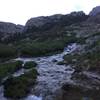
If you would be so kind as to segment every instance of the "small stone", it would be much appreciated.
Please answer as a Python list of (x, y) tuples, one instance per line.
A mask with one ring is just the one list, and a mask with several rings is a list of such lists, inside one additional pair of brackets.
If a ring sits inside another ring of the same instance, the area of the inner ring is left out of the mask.
[(53, 59), (52, 62), (57, 62), (57, 60), (55, 59)]

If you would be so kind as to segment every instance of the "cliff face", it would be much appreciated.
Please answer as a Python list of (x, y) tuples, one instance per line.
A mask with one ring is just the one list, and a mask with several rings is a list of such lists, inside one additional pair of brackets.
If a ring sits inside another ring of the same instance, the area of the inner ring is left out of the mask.
[(54, 24), (59, 23), (60, 25), (61, 21), (63, 21), (64, 19), (65, 22), (69, 20), (69, 23), (65, 23), (68, 24), (72, 23), (71, 20), (72, 19), (73, 20), (74, 19), (75, 20), (74, 18), (81, 18), (77, 20), (78, 19), (76, 19), (76, 22), (82, 21), (86, 19), (86, 16), (84, 12), (72, 12), (72, 13), (67, 15), (63, 15), (57, 14), (58, 15), (48, 16), (44, 17), (44, 16), (33, 18), (29, 19), (26, 24), (25, 27), (28, 27), (26, 28), (31, 27), (37, 27), (38, 28), (43, 26), (47, 24)]
[(23, 29), (23, 26), (22, 25), (18, 25), (11, 23), (4, 22), (0, 22), (0, 32), (3, 33), (21, 33)]
[(88, 23), (96, 23), (100, 24), (100, 6), (96, 6), (98, 7), (93, 8), (91, 12), (89, 14)]
[(61, 14), (56, 15), (43, 17), (43, 16), (35, 18), (30, 18), (32, 19), (28, 20), (25, 26), (24, 31), (29, 33), (32, 32), (36, 31), (40, 29), (41, 30), (47, 30), (52, 28), (53, 27), (58, 26), (62, 27), (60, 26), (66, 26), (76, 23), (81, 22), (86, 20), (88, 16), (84, 14), (86, 13), (83, 12), (73, 12), (73, 13), (66, 15), (59, 15)]
[(98, 7), (93, 8), (91, 12), (89, 14), (90, 16), (94, 16), (98, 14), (100, 14), (100, 6), (96, 6)]
[(10, 41), (10, 37), (16, 37), (13, 35), (20, 34), (21, 34), (23, 30), (23, 27), (25, 27), (21, 25), (17, 25), (12, 23), (3, 22), (0, 22), (0, 41), (5, 41), (9, 39)]

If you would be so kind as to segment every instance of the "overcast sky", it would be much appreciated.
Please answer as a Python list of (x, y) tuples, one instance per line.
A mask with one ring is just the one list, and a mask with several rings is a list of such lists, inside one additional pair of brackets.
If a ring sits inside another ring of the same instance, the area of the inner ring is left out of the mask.
[(91, 9), (96, 6), (100, 5), (100, 0), (0, 0), (0, 21), (12, 22), (18, 24), (22, 24), (24, 25), (29, 18), (39, 16), (45, 16), (55, 14), (65, 14), (69, 13), (73, 11), (79, 11), (83, 10), (87, 15)]

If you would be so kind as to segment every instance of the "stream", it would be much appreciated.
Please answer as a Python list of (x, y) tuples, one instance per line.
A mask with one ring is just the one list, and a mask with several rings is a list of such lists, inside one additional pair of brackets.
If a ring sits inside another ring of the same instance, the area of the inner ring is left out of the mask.
[[(70, 82), (71, 80), (71, 76), (74, 71), (74, 69), (70, 67), (72, 66), (67, 65), (69, 66), (61, 65), (57, 65), (57, 61), (58, 62), (63, 60), (63, 56), (66, 54), (68, 54), (72, 52), (78, 48), (78, 45), (75, 43), (72, 44), (67, 47), (63, 49), (65, 50), (62, 53), (53, 55), (53, 56), (40, 57), (32, 58), (18, 58), (14, 60), (20, 60), (24, 62), (24, 63), (28, 61), (34, 61), (38, 63), (37, 69), (39, 73), (39, 75), (37, 79), (37, 83), (33, 89), (32, 88), (31, 94), (27, 97), (22, 100), (55, 100), (56, 96), (58, 95), (60, 90), (61, 90), (62, 85), (67, 82)], [(0, 89), (0, 100), (7, 100), (7, 99), (3, 97), (3, 86), (1, 86)], [(24, 69), (23, 69), (19, 70), (20, 71), (14, 73), (13, 76), (19, 76), (24, 73)]]

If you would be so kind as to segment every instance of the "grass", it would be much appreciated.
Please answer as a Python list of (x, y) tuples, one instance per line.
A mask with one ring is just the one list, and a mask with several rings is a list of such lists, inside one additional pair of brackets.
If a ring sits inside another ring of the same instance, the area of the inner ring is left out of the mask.
[(69, 55), (64, 56), (64, 58), (67, 63), (67, 64), (71, 64), (75, 66), (76, 66), (76, 70), (87, 70), (96, 71), (100, 71), (98, 70), (100, 66), (100, 52), (98, 51), (93, 52), (95, 51), (91, 52), (79, 54)]
[(22, 45), (20, 49), (21, 55), (22, 56), (39, 56), (44, 55), (48, 53), (53, 52), (60, 50), (62, 50), (64, 46), (64, 43), (60, 42), (62, 41), (56, 40), (55, 41), (51, 41), (39, 42), (35, 42), (23, 44), (23, 47)]
[(57, 61), (57, 65), (62, 65), (67, 64), (63, 61), (59, 61), (58, 63)]
[(65, 35), (62, 36), (54, 39), (50, 39), (43, 41), (44, 40), (40, 41), (34, 41), (30, 40), (32, 41), (29, 41), (25, 42), (27, 41), (21, 42), (18, 44), (17, 45), (19, 49), (19, 51), (21, 55), (19, 56), (40, 56), (50, 54), (61, 51), (63, 51), (63, 48), (69, 44), (72, 43), (83, 43), (84, 39), (77, 38), (76, 39), (75, 34), (73, 34), (69, 36), (68, 37), (66, 33)]
[(10, 46), (5, 44), (0, 44), (0, 58), (8, 58), (15, 57), (17, 55), (17, 51), (15, 47), (14, 46)]
[(31, 87), (35, 85), (36, 80), (38, 73), (36, 69), (34, 69), (30, 70), (29, 72), (27, 72), (24, 74), (18, 77), (14, 77), (10, 78), (9, 79), (5, 81), (4, 86), (4, 93), (5, 97), (15, 99), (13, 100), (18, 99), (25, 97), (26, 96), (27, 96), (30, 91)]
[[(87, 50), (83, 53), (80, 52), (80, 53), (69, 54), (68, 56), (68, 54), (64, 56), (64, 58), (66, 62), (66, 64), (71, 64), (76, 66), (76, 68), (75, 66), (76, 70), (85, 70), (96, 71), (100, 72), (98, 69), (99, 69), (100, 65), (100, 38), (99, 40), (100, 33), (96, 33), (94, 34), (90, 37), (98, 36), (98, 39), (93, 38), (95, 39), (95, 42), (94, 40), (90, 46), (90, 44), (85, 47), (85, 50)], [(90, 38), (89, 36), (88, 38)]]
[[(0, 59), (7, 58), (11, 59), (10, 58), (12, 57), (23, 56), (23, 57), (25, 56), (29, 56), (33, 57), (38, 56), (50, 55), (48, 54), (58, 53), (58, 52), (63, 50), (64, 47), (71, 43), (83, 43), (85, 42), (83, 38), (78, 38), (77, 39), (76, 34), (72, 33), (70, 33), (70, 35), (63, 33), (61, 33), (61, 35), (54, 37), (47, 38), (42, 36), (41, 38), (45, 38), (46, 39), (42, 39), (42, 40), (38, 38), (35, 40), (36, 39), (31, 40), (33, 39), (26, 40), (28, 39), (21, 40), (17, 42), (16, 40), (16, 42), (9, 45), (10, 44), (0, 44)], [(59, 31), (58, 33), (60, 34)]]
[(0, 64), (0, 81), (1, 83), (2, 79), (9, 75), (10, 75), (21, 68), (22, 66), (22, 62), (20, 61), (16, 61), (12, 62), (9, 62)]

